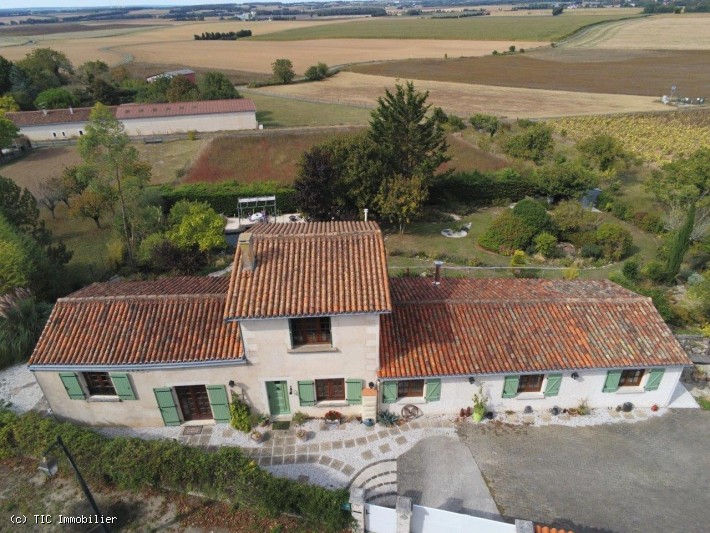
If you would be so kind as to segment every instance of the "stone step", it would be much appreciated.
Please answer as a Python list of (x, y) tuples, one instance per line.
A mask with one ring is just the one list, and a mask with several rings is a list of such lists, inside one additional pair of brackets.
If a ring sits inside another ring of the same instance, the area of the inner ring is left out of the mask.
[(397, 466), (396, 460), (384, 460), (370, 465), (357, 474), (351, 483), (351, 487), (363, 487), (367, 482), (367, 480), (380, 476), (387, 473), (394, 473), (396, 476)]
[(379, 499), (383, 497), (395, 496), (396, 498), (397, 492), (397, 487), (396, 483), (386, 483), (388, 484), (381, 485), (365, 491), (365, 499), (367, 503), (374, 503), (374, 501)]
[(393, 493), (377, 495), (367, 500), (367, 503), (381, 507), (396, 508), (397, 494), (396, 492)]
[(366, 480), (359, 488), (364, 488), (366, 492), (373, 488), (378, 486), (387, 484), (396, 486), (397, 482), (397, 477), (396, 473), (386, 473), (376, 476), (372, 477)]

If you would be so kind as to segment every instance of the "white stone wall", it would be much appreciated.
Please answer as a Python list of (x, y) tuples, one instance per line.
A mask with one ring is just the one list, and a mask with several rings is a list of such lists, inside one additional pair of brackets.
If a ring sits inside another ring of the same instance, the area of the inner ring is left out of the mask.
[[(678, 382), (682, 371), (682, 367), (667, 367), (657, 391), (643, 391), (648, 372), (646, 372), (639, 387), (623, 387), (613, 393), (602, 393), (608, 370), (590, 370), (578, 371), (579, 379), (570, 378), (572, 371), (564, 371), (558, 396), (545, 398), (543, 393), (525, 393), (512, 398), (502, 398), (504, 375), (475, 376), (474, 384), (469, 383), (468, 377), (442, 378), (441, 395), (439, 401), (427, 403), (424, 398), (403, 398), (392, 404), (381, 404), (381, 407), (397, 413), (401, 412), (401, 407), (407, 404), (415, 404), (426, 414), (437, 414), (456, 415), (460, 409), (473, 405), (472, 396), (479, 391), (479, 385), (483, 385), (483, 391), (487, 394), (489, 410), (500, 412), (508, 410), (521, 412), (528, 404), (537, 412), (556, 406), (563, 408), (577, 407), (582, 399), (586, 399), (591, 408), (613, 408), (625, 402), (629, 402), (639, 407), (649, 407), (656, 404), (660, 407), (667, 406)], [(541, 390), (545, 391), (546, 379)]]
[(224, 113), (204, 115), (181, 116), (150, 118), (139, 118), (123, 119), (127, 135), (134, 136), (157, 135), (176, 133), (184, 133), (191, 130), (203, 132), (228, 131), (250, 129), (257, 129), (256, 112), (242, 112), (240, 113)]
[(80, 132), (85, 133), (86, 129), (86, 122), (79, 122), (77, 123), (70, 123), (50, 125), (32, 126), (27, 126), (20, 128), (20, 133), (26, 136), (32, 141), (59, 140), (66, 140), (72, 138), (79, 138)]

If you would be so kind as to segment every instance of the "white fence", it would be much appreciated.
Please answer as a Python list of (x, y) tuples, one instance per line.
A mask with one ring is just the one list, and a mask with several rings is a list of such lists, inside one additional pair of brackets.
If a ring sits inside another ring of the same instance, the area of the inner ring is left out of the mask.
[[(413, 504), (410, 523), (410, 533), (516, 533), (516, 525), (458, 513), (425, 507)], [(365, 531), (373, 533), (396, 533), (397, 518), (395, 509), (365, 504)]]

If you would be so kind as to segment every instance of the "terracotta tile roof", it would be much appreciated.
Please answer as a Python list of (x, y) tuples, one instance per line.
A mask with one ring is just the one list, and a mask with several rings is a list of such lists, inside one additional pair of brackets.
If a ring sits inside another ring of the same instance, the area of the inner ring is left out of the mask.
[(535, 533), (575, 533), (571, 530), (559, 529), (557, 528), (535, 524)]
[(383, 378), (529, 372), (570, 369), (690, 365), (690, 361), (648, 298), (639, 296), (608, 281), (560, 281), (517, 279), (443, 279), (441, 285), (435, 286), (430, 279), (418, 278), (391, 279), (394, 312), (381, 318), (380, 368), (378, 375)]
[[(88, 121), (92, 108), (88, 107), (86, 108), (74, 108), (73, 112), (68, 109), (58, 109), (43, 111), (35, 111), (13, 112), (6, 113), (5, 117), (12, 121), (18, 128), (33, 126), (72, 123), (82, 123)], [(115, 110), (115, 107), (110, 107), (111, 110)]]
[(151, 282), (126, 282), (94, 284), (67, 297), (58, 300), (29, 362), (30, 365), (138, 365), (220, 361), (238, 359), (244, 355), (237, 323), (225, 323), (223, 316), (228, 280), (224, 278), (195, 278), (172, 278)]
[(226, 317), (232, 319), (277, 317), (316, 316), (344, 314), (390, 312), (392, 307), (389, 290), (385, 248), (381, 232), (375, 222), (322, 222), (324, 223), (258, 224), (250, 228), (256, 265), (253, 271), (242, 269), (241, 250), (237, 248), (229, 289)]
[(253, 101), (249, 99), (228, 99), (224, 100), (199, 101), (170, 103), (142, 104), (123, 104), (117, 108), (116, 116), (120, 120), (136, 118), (150, 118), (176, 116), (198, 115), (224, 113), (249, 112), (256, 112), (255, 106)]

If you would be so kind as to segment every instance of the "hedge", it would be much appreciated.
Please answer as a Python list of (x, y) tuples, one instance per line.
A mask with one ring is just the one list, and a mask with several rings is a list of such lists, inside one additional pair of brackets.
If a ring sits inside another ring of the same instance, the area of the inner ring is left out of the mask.
[[(212, 498), (227, 499), (233, 503), (273, 516), (283, 513), (298, 515), (314, 530), (341, 531), (351, 524), (351, 515), (341, 509), (341, 505), (348, 501), (348, 492), (344, 489), (330, 490), (274, 476), (259, 467), (254, 460), (245, 456), (239, 448), (225, 446), (213, 454), (170, 440), (148, 440), (121, 437), (106, 438), (90, 430), (67, 423), (60, 423), (32, 412), (20, 416), (0, 408), (0, 459), (19, 456), (39, 459), (42, 453), (61, 436), (88, 482), (93, 483), (106, 483), (125, 490), (138, 490), (148, 488), (166, 489), (179, 492), (195, 491)], [(63, 463), (63, 471), (69, 470), (63, 457), (58, 457)]]
[(275, 182), (262, 182), (250, 184), (239, 184), (235, 182), (223, 182), (214, 184), (210, 183), (187, 184), (175, 187), (161, 186), (160, 190), (163, 200), (163, 208), (166, 214), (177, 201), (184, 200), (206, 202), (217, 212), (228, 216), (237, 215), (238, 198), (276, 195), (276, 207), (280, 213), (291, 213), (300, 211), (295, 199), (295, 190), (290, 186)]
[(441, 177), (433, 184), (430, 190), (430, 203), (445, 205), (451, 202), (456, 202), (474, 206), (484, 206), (493, 204), (497, 200), (505, 199), (515, 201), (535, 194), (535, 187), (532, 180), (512, 169), (504, 169), (500, 171), (484, 173), (476, 171), (455, 173)]

